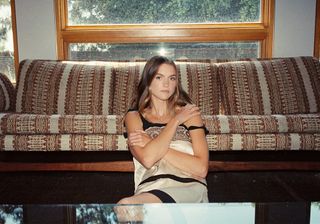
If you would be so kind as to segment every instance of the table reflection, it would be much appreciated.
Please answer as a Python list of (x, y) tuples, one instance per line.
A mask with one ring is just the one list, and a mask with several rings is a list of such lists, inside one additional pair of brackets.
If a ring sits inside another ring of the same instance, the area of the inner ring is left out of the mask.
[(155, 204), (133, 205), (95, 204), (63, 204), (41, 205), (0, 205), (0, 224), (5, 223), (11, 224), (30, 223), (53, 223), (57, 224), (62, 223), (112, 223), (203, 223), (225, 223), (229, 224), (236, 223), (244, 223), (248, 224), (253, 223), (288, 223), (311, 224), (320, 223), (320, 202), (282, 202), (278, 203), (218, 203), (196, 204)]

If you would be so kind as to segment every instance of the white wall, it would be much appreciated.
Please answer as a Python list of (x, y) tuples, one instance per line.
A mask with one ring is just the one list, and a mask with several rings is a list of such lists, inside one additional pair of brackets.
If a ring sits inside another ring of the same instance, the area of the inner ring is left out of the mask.
[(26, 59), (57, 59), (56, 44), (56, 30), (54, 10), (54, 0), (15, 0), (16, 8), (17, 35), (18, 39), (19, 61)]
[[(273, 57), (296, 56), (309, 56), (313, 55), (314, 39), (315, 17), (316, 0), (276, 0), (275, 11), (275, 22)], [(57, 59), (56, 44), (56, 29), (54, 11), (54, 0), (16, 0), (17, 29), (19, 53), (19, 61), (28, 58), (33, 59), (37, 58), (44, 59)]]
[(275, 24), (273, 57), (298, 56), (312, 56), (314, 47), (315, 21), (316, 0), (276, 0), (275, 11)]

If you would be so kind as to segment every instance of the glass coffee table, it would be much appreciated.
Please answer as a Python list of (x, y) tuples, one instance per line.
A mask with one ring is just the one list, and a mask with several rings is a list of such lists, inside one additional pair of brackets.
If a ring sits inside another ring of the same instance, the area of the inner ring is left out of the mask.
[(86, 223), (152, 223), (166, 224), (169, 223), (220, 223), (232, 224), (235, 223), (255, 224), (260, 223), (286, 223), (313, 224), (320, 223), (320, 202), (278, 202), (274, 203), (218, 203), (196, 204), (155, 204), (133, 205), (97, 204), (48, 204), (32, 205), (34, 204), (20, 205), (4, 204), (0, 205), (0, 223), (12, 224), (29, 223), (37, 223), (72, 224), (77, 223), (81, 224)]

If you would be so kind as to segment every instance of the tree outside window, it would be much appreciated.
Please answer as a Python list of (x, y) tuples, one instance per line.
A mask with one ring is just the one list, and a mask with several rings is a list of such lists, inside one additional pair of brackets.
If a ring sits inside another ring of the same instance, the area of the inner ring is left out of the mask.
[(0, 0), (0, 55), (0, 72), (8, 76), (9, 79), (13, 82), (15, 82), (15, 72), (14, 51), (14, 44), (13, 37), (12, 24), (11, 7), (10, 0)]
[(159, 1), (153, 0), (142, 1), (138, 0), (57, 0), (58, 55), (58, 59), (85, 60), (128, 60), (136, 58), (145, 59), (157, 54), (165, 55), (173, 59), (180, 58), (229, 58), (242, 58), (271, 57), (272, 51), (274, 0), (163, 0)]

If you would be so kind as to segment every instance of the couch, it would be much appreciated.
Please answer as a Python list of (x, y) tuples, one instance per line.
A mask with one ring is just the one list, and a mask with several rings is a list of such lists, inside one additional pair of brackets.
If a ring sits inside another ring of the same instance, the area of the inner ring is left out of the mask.
[[(140, 74), (145, 64), (145, 60), (119, 61), (67, 61), (45, 60), (25, 60), (20, 62), (16, 87), (2, 74), (0, 74), (0, 171), (39, 170), (87, 170), (110, 171), (133, 171), (133, 165), (124, 136), (123, 117), (135, 95), (134, 90), (137, 86)], [(227, 60), (176, 60), (180, 80), (183, 87), (202, 111), (204, 122), (209, 131), (207, 137), (210, 153), (209, 170), (294, 169), (320, 169), (320, 64), (318, 59), (311, 57)]]

